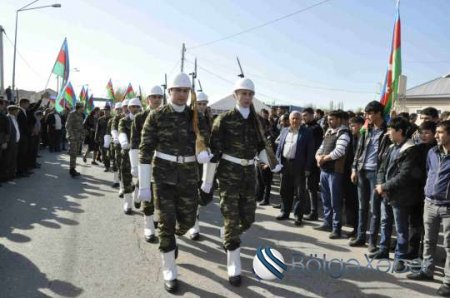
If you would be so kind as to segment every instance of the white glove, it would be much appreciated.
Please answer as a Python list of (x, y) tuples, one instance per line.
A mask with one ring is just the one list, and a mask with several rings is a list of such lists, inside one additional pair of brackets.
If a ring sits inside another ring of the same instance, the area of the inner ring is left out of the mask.
[(138, 168), (136, 165), (135, 167), (131, 167), (131, 175), (134, 177), (138, 177)]
[(139, 188), (138, 195), (138, 199), (142, 201), (151, 202), (152, 198), (152, 197), (151, 193), (150, 188)]
[(118, 131), (116, 130), (112, 130), (111, 133), (114, 143), (117, 145), (119, 144), (118, 133)]
[(138, 175), (138, 166), (139, 162), (138, 158), (139, 154), (139, 150), (137, 149), (131, 149), (129, 152), (130, 161), (131, 169), (131, 173), (133, 177), (137, 177)]
[(119, 142), (122, 148), (123, 149), (128, 150), (126, 149), (130, 149), (130, 144), (129, 146), (127, 135), (124, 133), (120, 133), (118, 137)]
[(211, 189), (213, 185), (213, 183), (206, 182), (202, 182), (201, 189), (202, 191), (206, 193), (210, 193)]
[(109, 148), (111, 141), (111, 135), (104, 135), (104, 143), (103, 147), (105, 148)]
[(204, 164), (209, 162), (213, 156), (213, 154), (210, 154), (208, 151), (204, 150), (205, 151), (201, 151), (197, 156), (197, 162), (200, 164)]
[(277, 164), (274, 169), (270, 170), (274, 173), (278, 173), (283, 167), (283, 165), (281, 164)]
[(138, 197), (139, 200), (144, 201), (151, 202), (152, 196), (151, 198), (150, 183), (152, 176), (152, 168), (150, 164), (139, 164), (138, 169), (139, 188)]

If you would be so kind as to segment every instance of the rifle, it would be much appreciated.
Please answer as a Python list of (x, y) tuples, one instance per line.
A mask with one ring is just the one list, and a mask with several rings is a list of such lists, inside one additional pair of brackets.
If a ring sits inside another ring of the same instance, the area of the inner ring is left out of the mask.
[(162, 86), (164, 90), (163, 101), (163, 105), (166, 105), (167, 103), (166, 91), (167, 89), (167, 73), (165, 73), (165, 82)]
[(195, 59), (195, 65), (194, 72), (190, 73), (192, 77), (191, 99), (190, 108), (192, 109), (193, 113), (193, 129), (196, 136), (196, 152), (197, 154), (201, 152), (202, 151), (207, 151), (207, 149), (204, 138), (201, 134), (200, 131), (199, 126), (197, 104), (197, 98), (195, 88), (195, 80), (197, 77), (197, 59)]
[[(270, 143), (266, 137), (265, 138), (265, 133), (259, 118), (259, 115), (256, 113), (255, 108), (253, 102), (252, 102), (250, 106), (250, 112), (253, 113), (255, 121), (254, 125), (255, 125), (257, 131), (258, 137), (264, 143), (269, 163), (270, 169), (274, 169), (278, 163), (278, 160), (277, 160), (272, 147)], [(243, 70), (238, 57), (237, 58), (237, 62), (240, 69), (240, 73), (237, 77), (244, 78), (245, 76)]]

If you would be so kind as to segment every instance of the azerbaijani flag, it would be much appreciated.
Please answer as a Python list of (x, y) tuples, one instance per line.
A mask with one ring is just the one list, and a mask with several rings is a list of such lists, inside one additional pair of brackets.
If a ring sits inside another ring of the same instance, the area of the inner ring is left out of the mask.
[(87, 92), (84, 86), (83, 86), (79, 96), (80, 102), (85, 103), (87, 95)]
[(397, 10), (393, 33), (389, 63), (383, 87), (380, 101), (384, 106), (384, 115), (385, 119), (389, 119), (391, 109), (398, 98), (398, 91), (399, 79), (401, 75), (402, 71), (401, 54), (401, 27), (399, 5), (400, 0), (397, 0)]
[(124, 95), (124, 99), (126, 98), (130, 99), (136, 96), (132, 86), (130, 82), (129, 84)]
[(94, 108), (93, 94), (91, 94), (89, 98), (86, 102), (85, 104), (85, 108), (84, 112), (86, 116), (90, 114)]
[(64, 89), (64, 87), (67, 83), (68, 82), (70, 66), (69, 65), (69, 55), (68, 51), (67, 38), (65, 38), (61, 48), (59, 52), (53, 68), (52, 73), (64, 79), (63, 80), (61, 87), (62, 85)]
[(55, 108), (58, 113), (62, 112), (65, 108), (69, 109), (73, 109), (75, 106), (77, 100), (76, 97), (74, 90), (71, 83), (69, 81), (64, 87), (62, 91), (59, 94), (55, 101)]
[(106, 86), (109, 99), (111, 99), (114, 103), (115, 99), (113, 86), (111, 78), (108, 82), (107, 86)]

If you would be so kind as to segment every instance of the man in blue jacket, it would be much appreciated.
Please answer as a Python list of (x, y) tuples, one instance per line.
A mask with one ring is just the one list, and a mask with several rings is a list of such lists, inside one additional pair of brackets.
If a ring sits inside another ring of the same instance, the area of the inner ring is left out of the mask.
[(427, 179), (425, 187), (424, 226), (425, 231), (424, 240), (423, 265), (419, 273), (408, 274), (407, 278), (414, 280), (433, 280), (433, 274), (435, 265), (436, 251), (440, 228), (442, 222), (444, 235), (444, 247), (447, 256), (444, 269), (445, 274), (442, 285), (437, 292), (439, 296), (450, 297), (450, 193), (450, 120), (439, 123), (436, 129), (436, 138), (438, 145), (428, 151), (427, 162)]
[(298, 227), (302, 224), (304, 199), (305, 199), (306, 182), (306, 178), (310, 173), (314, 160), (314, 142), (312, 134), (308, 128), (301, 124), (301, 113), (297, 111), (292, 111), (289, 117), (290, 126), (282, 130), (280, 134), (280, 142), (278, 146), (276, 155), (278, 160), (280, 160), (283, 167), (281, 174), (281, 184), (280, 193), (282, 200), (281, 213), (275, 218), (278, 220), (284, 220), (289, 219), (289, 215), (291, 211), (294, 199), (294, 194), (297, 194), (297, 197), (294, 208), (294, 213), (295, 223)]

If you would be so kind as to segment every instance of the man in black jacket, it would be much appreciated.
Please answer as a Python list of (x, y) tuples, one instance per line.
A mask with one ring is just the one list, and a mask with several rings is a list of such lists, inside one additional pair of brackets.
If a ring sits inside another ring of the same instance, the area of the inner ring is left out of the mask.
[(408, 220), (411, 209), (420, 199), (420, 189), (422, 173), (420, 166), (417, 162), (419, 155), (419, 151), (412, 140), (406, 137), (411, 126), (407, 118), (401, 117), (394, 117), (389, 124), (389, 136), (393, 143), (389, 148), (385, 158), (380, 166), (377, 177), (376, 191), (382, 200), (381, 211), (381, 237), (379, 250), (368, 256), (378, 259), (389, 258), (390, 240), (392, 232), (392, 226), (395, 220), (397, 239), (397, 243), (395, 251), (395, 257), (394, 270), (397, 272), (404, 272), (405, 266), (402, 260), (406, 258), (408, 253), (408, 231), (409, 227)]
[(356, 238), (350, 242), (350, 246), (364, 246), (366, 241), (366, 234), (369, 206), (371, 206), (370, 235), (369, 238), (369, 252), (373, 252), (377, 250), (376, 246), (378, 233), (380, 224), (380, 215), (381, 201), (375, 191), (378, 168), (385, 156), (386, 150), (391, 143), (386, 133), (387, 127), (383, 117), (384, 106), (379, 101), (371, 101), (365, 108), (366, 117), (368, 122), (368, 126), (361, 135), (355, 156), (352, 170), (351, 179), (353, 183), (358, 183), (358, 200), (359, 204), (358, 221), (358, 234)]
[[(307, 188), (309, 193), (310, 205), (310, 213), (304, 217), (305, 220), (318, 220), (318, 195), (320, 175), (320, 170), (316, 163), (313, 163), (310, 174), (307, 178)], [(312, 133), (314, 141), (314, 155), (321, 145), (323, 140), (323, 135), (324, 131), (314, 118), (314, 110), (311, 108), (305, 108), (302, 112), (302, 117), (304, 124)]]

